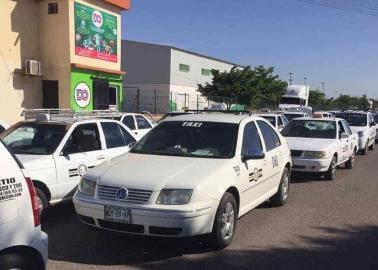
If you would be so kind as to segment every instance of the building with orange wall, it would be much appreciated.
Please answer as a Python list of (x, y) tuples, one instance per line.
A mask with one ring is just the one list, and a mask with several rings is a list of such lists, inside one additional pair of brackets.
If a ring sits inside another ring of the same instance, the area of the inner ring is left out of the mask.
[(5, 0), (1, 3), (0, 16), (1, 34), (2, 40), (0, 44), (0, 119), (10, 123), (20, 120), (23, 109), (42, 108), (70, 108), (75, 110), (110, 109), (122, 108), (122, 79), (124, 72), (121, 68), (121, 12), (130, 9), (130, 0), (21, 0), (17, 1)]

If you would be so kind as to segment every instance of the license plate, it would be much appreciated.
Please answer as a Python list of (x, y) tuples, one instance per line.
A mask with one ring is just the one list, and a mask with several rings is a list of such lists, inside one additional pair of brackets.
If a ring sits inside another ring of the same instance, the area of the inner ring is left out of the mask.
[(104, 214), (104, 218), (106, 221), (110, 221), (128, 224), (132, 223), (131, 222), (131, 210), (128, 208), (121, 207), (115, 206), (111, 206), (105, 205)]

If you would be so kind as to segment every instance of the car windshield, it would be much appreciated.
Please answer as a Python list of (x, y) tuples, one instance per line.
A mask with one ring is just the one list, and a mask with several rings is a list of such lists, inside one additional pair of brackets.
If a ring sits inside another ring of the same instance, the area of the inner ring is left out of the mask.
[(331, 139), (336, 139), (336, 121), (328, 121), (306, 120), (296, 120), (290, 122), (281, 132), (283, 136), (288, 137), (299, 137), (310, 138)]
[(268, 116), (260, 115), (260, 117), (261, 117), (268, 121), (275, 127), (276, 125), (276, 117), (272, 116)]
[(298, 113), (285, 113), (283, 114), (288, 120), (289, 121), (290, 121), (296, 118), (299, 118), (304, 116), (304, 114)]
[(344, 119), (348, 122), (350, 126), (366, 126), (367, 124), (367, 116), (366, 114), (356, 113), (338, 113), (337, 115), (336, 113), (336, 117)]
[(280, 104), (286, 104), (299, 105), (301, 104), (301, 100), (300, 98), (292, 97), (283, 97), (280, 102)]
[(66, 133), (66, 129), (67, 125), (59, 124), (27, 123), (22, 123), (24, 124), (14, 126), (14, 127), (2, 133), (1, 138), (6, 145), (16, 154), (44, 155), (50, 155), (55, 151), (62, 139)]
[(210, 122), (196, 122), (174, 121), (161, 122), (156, 128), (155, 128), (145, 135), (135, 146), (131, 151), (133, 153), (159, 155), (208, 158), (229, 158), (234, 157), (238, 132), (238, 124)]
[(374, 120), (377, 124), (378, 122), (378, 114), (375, 114), (374, 116)]

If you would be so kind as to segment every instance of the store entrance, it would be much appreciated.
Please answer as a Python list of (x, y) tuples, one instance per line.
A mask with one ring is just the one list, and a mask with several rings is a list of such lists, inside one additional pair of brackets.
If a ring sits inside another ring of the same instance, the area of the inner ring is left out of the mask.
[(110, 102), (109, 87), (109, 83), (107, 80), (101, 79), (94, 79), (93, 82), (93, 109), (96, 110), (105, 110), (109, 109)]
[(110, 85), (108, 80), (100, 79), (96, 79), (94, 80), (93, 81), (93, 109), (96, 110), (107, 110), (109, 109), (118, 111), (118, 87), (114, 85)]

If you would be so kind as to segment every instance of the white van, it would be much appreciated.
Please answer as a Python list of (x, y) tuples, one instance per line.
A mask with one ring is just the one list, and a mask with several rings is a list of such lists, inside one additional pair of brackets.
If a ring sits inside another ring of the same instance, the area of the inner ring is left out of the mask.
[(0, 270), (18, 269), (27, 270), (38, 270), (46, 268), (48, 253), (48, 238), (46, 234), (41, 231), (39, 211), (37, 200), (36, 192), (32, 183), (31, 179), (25, 176), (25, 172), (19, 161), (11, 154), (0, 140), (0, 237)]

